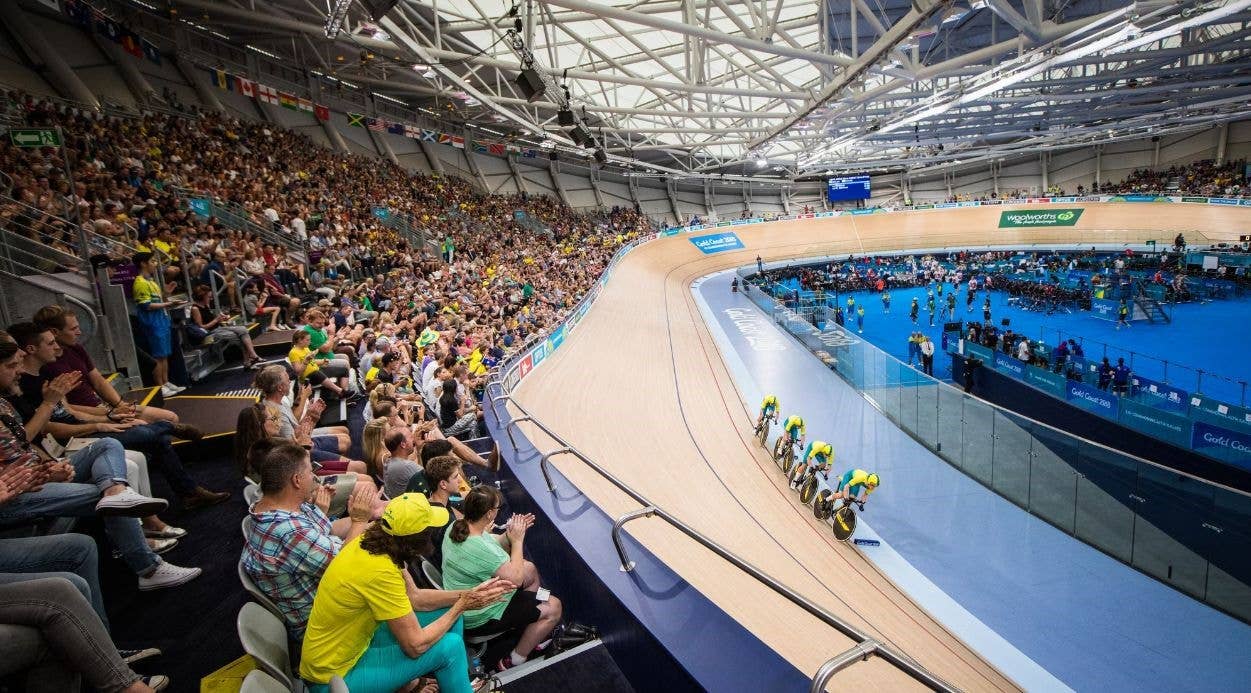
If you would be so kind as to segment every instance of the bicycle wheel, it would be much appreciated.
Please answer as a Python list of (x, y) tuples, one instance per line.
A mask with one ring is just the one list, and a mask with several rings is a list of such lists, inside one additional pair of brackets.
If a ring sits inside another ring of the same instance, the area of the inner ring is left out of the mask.
[(816, 494), (818, 486), (816, 475), (812, 474), (807, 477), (800, 490), (800, 502), (806, 505), (812, 502)]
[(849, 505), (843, 505), (834, 515), (833, 528), (833, 532), (836, 538), (841, 541), (845, 541), (849, 540), (854, 532), (856, 524), (856, 517), (854, 512)]
[(813, 503), (814, 515), (821, 520), (825, 520), (829, 518), (832, 513), (833, 501), (829, 498), (834, 494), (828, 489), (822, 489)]
[(761, 446), (767, 448), (768, 447), (767, 442), (770, 430), (770, 423), (767, 418), (762, 421), (758, 436), (759, 442)]
[(784, 434), (775, 443), (772, 456), (775, 463), (785, 474), (787, 470), (785, 466), (784, 461), (786, 438)]

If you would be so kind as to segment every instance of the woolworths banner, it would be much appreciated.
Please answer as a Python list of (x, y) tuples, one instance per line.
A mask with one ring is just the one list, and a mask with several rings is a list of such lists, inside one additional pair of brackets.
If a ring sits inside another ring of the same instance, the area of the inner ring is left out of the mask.
[(1064, 226), (1074, 226), (1082, 214), (1083, 210), (1079, 208), (1065, 208), (1061, 209), (1001, 211), (999, 228), (1045, 227)]

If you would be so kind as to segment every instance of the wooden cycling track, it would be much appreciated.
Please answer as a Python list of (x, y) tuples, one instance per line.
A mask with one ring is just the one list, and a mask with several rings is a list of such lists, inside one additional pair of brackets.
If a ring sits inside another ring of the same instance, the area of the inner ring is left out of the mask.
[[(691, 235), (734, 230), (747, 247), (705, 256), (683, 235), (659, 239), (636, 248), (622, 259), (585, 319), (548, 360), (518, 387), (515, 396), (534, 416), (653, 501), (798, 592), (880, 640), (894, 646), (949, 683), (963, 690), (1004, 690), (1018, 687), (933, 619), (852, 547), (842, 544), (786, 491), (780, 474), (750, 436), (756, 403), (741, 400), (689, 289), (697, 278), (727, 268), (753, 264), (758, 253), (765, 261), (900, 249), (1048, 243), (1139, 243), (1152, 239), (1167, 247), (1180, 230), (1190, 243), (1236, 240), (1239, 228), (1251, 229), (1251, 210), (1188, 204), (1148, 203), (1055, 205), (1085, 210), (1073, 228), (998, 229), (1000, 211), (1011, 209), (1049, 209), (1049, 205), (986, 207), (834, 217), (712, 229)], [(656, 519), (629, 524), (629, 532), (710, 599), (802, 671), (811, 675), (829, 657), (852, 646), (852, 641)], [(562, 473), (612, 517), (638, 508), (636, 503), (571, 456), (552, 458)], [(887, 663), (877, 658), (851, 666), (836, 676), (831, 687), (873, 686), (892, 691), (918, 688), (918, 684)], [(536, 428), (522, 423), (527, 435), (543, 450), (552, 446)]]

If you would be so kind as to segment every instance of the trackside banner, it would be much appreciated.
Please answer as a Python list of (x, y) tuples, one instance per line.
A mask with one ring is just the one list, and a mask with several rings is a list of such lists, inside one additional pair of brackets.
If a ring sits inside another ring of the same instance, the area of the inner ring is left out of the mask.
[(1003, 211), (1000, 216), (999, 228), (1047, 227), (1066, 226), (1075, 226), (1084, 209), (1076, 208), (1065, 208), (1063, 209), (1029, 210)]
[(736, 234), (732, 232), (727, 232), (694, 237), (689, 239), (692, 243), (704, 253), (709, 254), (730, 250), (735, 250), (744, 248), (743, 244)]

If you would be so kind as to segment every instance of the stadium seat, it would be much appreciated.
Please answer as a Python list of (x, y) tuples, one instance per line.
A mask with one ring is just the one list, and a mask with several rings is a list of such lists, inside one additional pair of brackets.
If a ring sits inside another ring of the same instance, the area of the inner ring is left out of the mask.
[(330, 693), (349, 693), (349, 690), (346, 684), (341, 677), (336, 675), (330, 680), (329, 687)]
[(258, 669), (251, 672), (244, 678), (240, 689), (240, 693), (289, 693), (289, 689), (280, 682), (267, 674), (263, 671)]
[(248, 603), (243, 606), (237, 618), (237, 631), (245, 652), (254, 659), (259, 669), (277, 680), (293, 693), (300, 693), (304, 688), (302, 680), (292, 675), (287, 631), (281, 620), (258, 604)]
[(435, 589), (443, 590), (441, 571), (430, 561), (424, 558), (422, 560), (422, 572), (425, 577)]
[(237, 571), (242, 585), (247, 593), (269, 612), (281, 620), (282, 615), (278, 608), (259, 588), (244, 569), (242, 559), (237, 564)]

